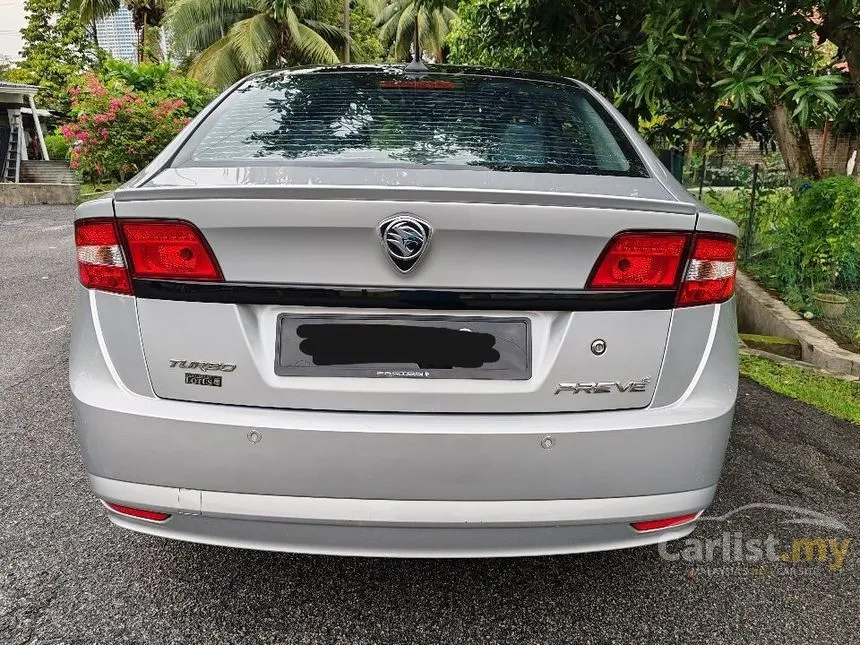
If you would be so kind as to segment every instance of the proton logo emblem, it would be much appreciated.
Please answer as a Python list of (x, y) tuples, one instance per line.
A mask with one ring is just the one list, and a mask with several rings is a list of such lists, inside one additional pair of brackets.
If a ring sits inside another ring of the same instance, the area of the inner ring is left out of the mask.
[(420, 260), (428, 247), (432, 233), (432, 228), (428, 223), (414, 216), (406, 214), (399, 214), (383, 221), (379, 227), (379, 231), (383, 247), (387, 255), (396, 268), (403, 273), (409, 272)]

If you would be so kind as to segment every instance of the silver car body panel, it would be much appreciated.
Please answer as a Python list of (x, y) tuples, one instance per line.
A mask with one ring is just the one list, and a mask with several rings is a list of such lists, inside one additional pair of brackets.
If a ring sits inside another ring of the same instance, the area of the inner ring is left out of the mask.
[[(714, 487), (664, 495), (614, 499), (528, 501), (417, 501), (320, 498), (253, 495), (161, 487), (106, 479), (90, 475), (89, 482), (93, 492), (103, 500), (118, 503), (135, 503), (174, 514), (168, 523), (135, 521), (111, 512), (110, 518), (117, 526), (157, 536), (223, 546), (332, 555), (348, 554), (375, 557), (487, 557), (544, 555), (596, 551), (640, 546), (653, 543), (655, 534), (633, 532), (628, 522), (648, 517), (662, 517), (680, 512), (695, 512), (712, 502)], [(693, 524), (658, 532), (661, 540), (680, 539), (693, 531)]]
[[(445, 310), (366, 308), (339, 301), (318, 306), (263, 302), (200, 301), (194, 297), (131, 297), (80, 288), (77, 292), (69, 372), (78, 434), (92, 488), (101, 500), (173, 514), (164, 524), (110, 514), (120, 526), (167, 537), (234, 546), (318, 553), (412, 556), (526, 555), (621, 548), (684, 536), (692, 526), (638, 534), (629, 522), (702, 511), (714, 495), (731, 426), (737, 387), (735, 302), (678, 309), (668, 306), (634, 308)], [(297, 288), (392, 291), (559, 292), (576, 301), (608, 240), (627, 230), (706, 231), (737, 235), (736, 225), (708, 211), (675, 181), (612, 106), (595, 94), (627, 134), (651, 175), (644, 178), (561, 175), (419, 168), (337, 168), (246, 163), (221, 167), (180, 165), (182, 143), (210, 112), (205, 112), (146, 169), (110, 197), (79, 206), (75, 218), (107, 217), (187, 220), (203, 231), (228, 283), (238, 289)], [(277, 321), (282, 314), (432, 315), (529, 318), (533, 367), (529, 380), (490, 380), (276, 376), (273, 366)], [(400, 275), (380, 250), (378, 223), (401, 211), (432, 224), (433, 242), (416, 270)], [(179, 365), (191, 362), (235, 365), (218, 387), (189, 386)], [(560, 383), (602, 382), (623, 384), (643, 379), (645, 387), (596, 393), (558, 391)], [(596, 338), (604, 341), (608, 351), (598, 356), (590, 349)]]
[[(73, 348), (70, 369), (80, 440), (89, 473), (106, 478), (165, 486), (257, 494), (394, 499), (487, 500), (522, 499), (578, 499), (663, 494), (716, 485), (731, 423), (737, 384), (736, 340), (733, 333), (734, 301), (718, 306), (707, 332), (706, 352), (699, 356), (690, 381), (682, 392), (672, 377), (665, 382), (669, 392), (680, 395), (668, 405), (640, 410), (527, 415), (507, 414), (405, 414), (282, 410), (165, 400), (134, 393), (120, 378), (115, 365), (124, 355), (102, 353), (107, 343), (91, 321), (97, 295), (79, 287)], [(541, 439), (553, 436), (554, 446), (548, 450), (541, 446)], [(257, 444), (247, 438), (252, 429), (263, 435)]]

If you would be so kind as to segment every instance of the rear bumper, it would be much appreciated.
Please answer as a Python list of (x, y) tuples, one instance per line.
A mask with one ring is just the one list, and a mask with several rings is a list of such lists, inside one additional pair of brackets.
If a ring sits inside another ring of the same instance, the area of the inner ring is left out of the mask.
[(110, 520), (121, 527), (167, 538), (225, 546), (317, 554), (404, 557), (490, 557), (540, 555), (596, 551), (632, 547), (683, 537), (693, 531), (693, 524), (652, 533), (636, 533), (629, 524), (645, 515), (665, 517), (701, 510), (710, 504), (715, 487), (664, 495), (586, 500), (500, 501), (438, 501), (339, 499), (240, 494), (143, 485), (90, 476), (90, 486), (97, 496), (106, 501), (172, 513), (166, 522), (139, 521), (109, 511)]
[(737, 357), (733, 307), (725, 307), (714, 321), (706, 350), (693, 380), (666, 404), (639, 410), (542, 414), (412, 414), (278, 410), (157, 399), (129, 374), (135, 349), (131, 341), (122, 344), (123, 360), (111, 361), (97, 321), (75, 325), (70, 362), (70, 380), (80, 443), (93, 490), (100, 498), (124, 505), (172, 513), (170, 520), (160, 525), (111, 514), (111, 519), (124, 527), (174, 538), (225, 545), (317, 553), (434, 556), (528, 555), (612, 549), (683, 537), (691, 526), (641, 534), (629, 527), (631, 521), (670, 517), (700, 511), (710, 504), (720, 473), (732, 421), (737, 384)]

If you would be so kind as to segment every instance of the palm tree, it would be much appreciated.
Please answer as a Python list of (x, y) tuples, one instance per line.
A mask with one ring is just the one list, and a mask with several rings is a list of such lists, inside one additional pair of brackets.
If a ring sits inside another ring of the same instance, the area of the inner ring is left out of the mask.
[[(440, 58), (445, 40), (450, 30), (452, 21), (457, 17), (456, 8), (458, 0), (367, 0), (379, 31), (379, 37), (392, 58), (402, 60), (410, 58), (410, 51), (429, 52)], [(416, 23), (419, 30), (416, 35)]]
[(138, 63), (146, 60), (151, 47), (151, 39), (147, 37), (147, 26), (159, 28), (169, 0), (104, 0), (70, 0), (69, 5), (70, 9), (77, 12), (81, 23), (91, 25), (95, 36), (95, 21), (113, 14), (124, 4), (132, 14), (132, 20), (138, 35)]
[(188, 75), (210, 85), (221, 88), (252, 72), (294, 64), (332, 64), (340, 62), (335, 48), (341, 48), (350, 40), (341, 27), (320, 20), (330, 5), (330, 0), (177, 0), (169, 12), (168, 19), (174, 42), (179, 48), (196, 54)]

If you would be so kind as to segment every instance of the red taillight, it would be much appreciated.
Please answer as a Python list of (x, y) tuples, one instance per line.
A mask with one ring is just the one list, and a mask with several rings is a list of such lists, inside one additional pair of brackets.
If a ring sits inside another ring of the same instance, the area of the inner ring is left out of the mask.
[(696, 234), (690, 257), (678, 297), (678, 307), (719, 303), (727, 300), (733, 295), (735, 286), (737, 240), (733, 237), (714, 234)]
[(217, 263), (201, 233), (189, 222), (148, 220), (144, 221), (130, 220), (119, 220), (129, 255), (131, 272), (135, 278), (172, 279), (202, 281), (219, 281), (223, 279)]
[(113, 219), (84, 219), (75, 221), (75, 239), (80, 280), (84, 287), (123, 294), (132, 294), (131, 283)]
[(643, 532), (659, 530), (668, 528), (672, 528), (688, 524), (696, 520), (701, 514), (701, 512), (696, 512), (674, 517), (645, 521), (632, 523), (631, 525), (636, 531)]
[[(642, 233), (626, 232), (615, 236), (606, 247), (587, 284), (591, 289), (679, 289), (677, 307), (683, 307), (724, 302), (733, 295), (735, 284), (737, 239), (728, 235), (701, 233), (695, 234), (667, 232)], [(687, 248), (691, 249), (685, 268)]]
[(104, 504), (111, 510), (122, 515), (142, 519), (159, 522), (163, 522), (170, 518), (170, 514), (149, 510), (130, 507), (105, 501)]
[(674, 289), (677, 285), (690, 235), (686, 233), (644, 233), (630, 232), (617, 235), (609, 244), (597, 264), (588, 283), (588, 288), (605, 289)]

